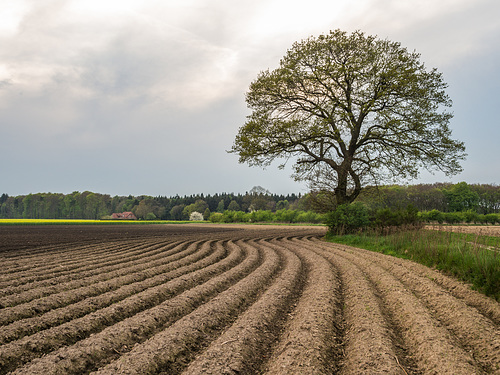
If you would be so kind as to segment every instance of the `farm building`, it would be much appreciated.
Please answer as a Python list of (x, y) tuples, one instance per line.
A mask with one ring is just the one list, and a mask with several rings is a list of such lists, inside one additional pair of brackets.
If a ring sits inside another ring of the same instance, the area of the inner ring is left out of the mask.
[(137, 220), (137, 217), (131, 212), (125, 212), (121, 213), (113, 213), (112, 215), (112, 219), (129, 220)]

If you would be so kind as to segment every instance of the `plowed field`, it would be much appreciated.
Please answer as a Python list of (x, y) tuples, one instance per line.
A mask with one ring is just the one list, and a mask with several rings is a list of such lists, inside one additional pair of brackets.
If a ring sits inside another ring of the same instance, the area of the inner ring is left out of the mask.
[(338, 374), (500, 374), (500, 304), (471, 290), (465, 285), (421, 265), (376, 253), (322, 241), (325, 228), (314, 227), (194, 225), (169, 225), (133, 226), (0, 227), (0, 374)]

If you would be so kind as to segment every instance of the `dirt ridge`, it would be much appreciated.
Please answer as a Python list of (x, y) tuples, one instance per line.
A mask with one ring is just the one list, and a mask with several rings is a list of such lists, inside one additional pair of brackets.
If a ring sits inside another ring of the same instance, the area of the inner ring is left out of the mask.
[(61, 237), (57, 237), (57, 228), (0, 228), (1, 233), (7, 241), (0, 246), (0, 261), (5, 261), (5, 271), (0, 271), (0, 321), (0, 374), (184, 374), (343, 374), (500, 374), (500, 303), (471, 290), (468, 286), (441, 273), (410, 261), (324, 241), (325, 227), (209, 225), (168, 226), (132, 226), (125, 228), (61, 228)]

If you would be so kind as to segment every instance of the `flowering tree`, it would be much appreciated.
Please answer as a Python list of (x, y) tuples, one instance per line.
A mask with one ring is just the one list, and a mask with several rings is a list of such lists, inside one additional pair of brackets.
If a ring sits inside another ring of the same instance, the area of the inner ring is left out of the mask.
[(191, 213), (189, 219), (191, 221), (203, 221), (204, 219), (203, 214), (202, 214), (199, 212), (195, 211)]

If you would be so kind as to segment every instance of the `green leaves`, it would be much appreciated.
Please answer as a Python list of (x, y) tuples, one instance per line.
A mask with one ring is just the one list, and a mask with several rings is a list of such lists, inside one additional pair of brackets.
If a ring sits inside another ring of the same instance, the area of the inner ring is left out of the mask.
[[(263, 166), (278, 158), (298, 157), (297, 171), (300, 178), (316, 183), (319, 175), (331, 180), (324, 183), (335, 182), (338, 203), (354, 201), (363, 183), (378, 183), (380, 178), (416, 177), (421, 167), (440, 170), (450, 175), (460, 171), (459, 161), (465, 159), (464, 144), (452, 139), (448, 124), (452, 117), (445, 109), (451, 106), (451, 101), (445, 92), (447, 86), (437, 69), (426, 70), (417, 52), (410, 53), (398, 43), (367, 36), (360, 31), (349, 34), (338, 29), (316, 38), (312, 37), (295, 43), (282, 59), (277, 69), (263, 71), (251, 85), (246, 97), (247, 105), (252, 111), (245, 125), (241, 127), (230, 152), (239, 154), (241, 163)], [(325, 165), (330, 169), (330, 173), (318, 172)]]

